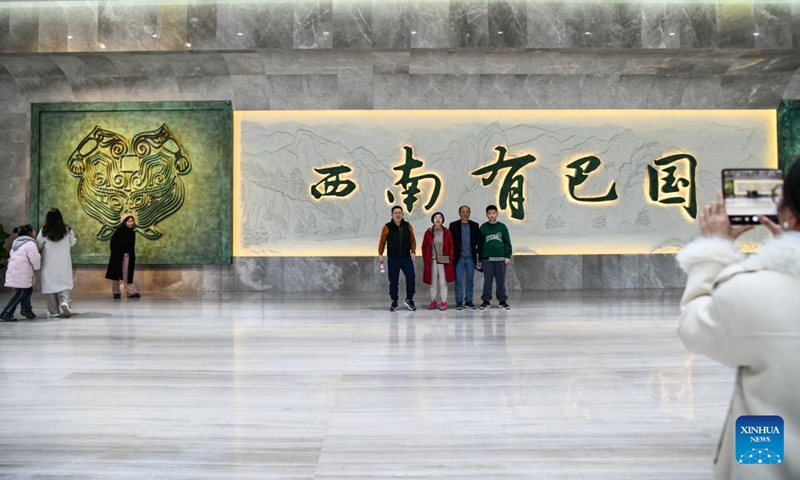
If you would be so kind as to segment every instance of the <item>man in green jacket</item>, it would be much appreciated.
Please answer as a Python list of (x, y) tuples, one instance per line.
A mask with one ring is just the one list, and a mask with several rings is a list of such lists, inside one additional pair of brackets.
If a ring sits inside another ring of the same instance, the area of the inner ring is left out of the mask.
[(482, 251), (482, 261), (484, 277), (481, 310), (489, 309), (492, 296), (492, 282), (496, 281), (496, 296), (502, 309), (509, 310), (505, 285), (506, 270), (512, 256), (512, 245), (507, 227), (497, 220), (498, 210), (495, 205), (490, 205), (485, 209), (488, 221), (480, 226), (484, 239)]

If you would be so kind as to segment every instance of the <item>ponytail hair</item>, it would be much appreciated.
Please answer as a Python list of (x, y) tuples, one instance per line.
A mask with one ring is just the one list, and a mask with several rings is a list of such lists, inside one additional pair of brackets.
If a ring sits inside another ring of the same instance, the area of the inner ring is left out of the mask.
[(13, 229), (13, 233), (19, 234), (17, 235), (19, 236), (33, 236), (30, 234), (32, 234), (34, 230), (31, 224), (24, 224)]

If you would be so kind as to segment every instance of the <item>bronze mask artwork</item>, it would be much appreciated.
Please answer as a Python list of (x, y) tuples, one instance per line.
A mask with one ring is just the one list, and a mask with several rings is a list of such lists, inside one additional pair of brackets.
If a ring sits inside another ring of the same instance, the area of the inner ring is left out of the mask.
[(103, 225), (96, 235), (99, 240), (108, 240), (120, 222), (121, 214), (133, 213), (136, 220), (136, 230), (151, 241), (157, 239), (163, 234), (156, 228), (156, 224), (178, 211), (183, 205), (185, 198), (185, 188), (180, 176), (191, 172), (191, 164), (167, 126), (163, 124), (158, 130), (136, 134), (130, 144), (123, 136), (96, 126), (81, 142), (71, 155), (67, 163), (71, 175), (80, 179), (77, 192), (79, 200), (85, 212)]

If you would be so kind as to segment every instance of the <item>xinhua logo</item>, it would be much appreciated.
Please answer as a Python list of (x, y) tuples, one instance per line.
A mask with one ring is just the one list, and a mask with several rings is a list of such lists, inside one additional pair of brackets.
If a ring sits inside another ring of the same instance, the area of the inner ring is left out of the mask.
[(779, 416), (751, 416), (745, 415), (739, 417), (736, 422), (736, 459), (739, 464), (781, 464), (784, 460), (784, 420)]

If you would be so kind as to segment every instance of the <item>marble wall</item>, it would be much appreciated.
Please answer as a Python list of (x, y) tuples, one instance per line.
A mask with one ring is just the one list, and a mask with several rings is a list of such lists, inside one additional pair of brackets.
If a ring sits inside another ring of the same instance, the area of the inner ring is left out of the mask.
[[(269, 291), (273, 292), (330, 291), (386, 292), (388, 297), (387, 273), (379, 273), (377, 257), (235, 257), (231, 266), (161, 267), (137, 268), (135, 283), (141, 290), (155, 292), (189, 291), (198, 292), (227, 291)], [(581, 255), (515, 256), (507, 274), (507, 289), (511, 291), (539, 290), (677, 288), (685, 286), (685, 276), (677, 266), (674, 255), (662, 254), (658, 255)], [(76, 267), (76, 291), (110, 291), (110, 282), (104, 279), (105, 267), (97, 266)], [(420, 298), (427, 298), (428, 286), (422, 283), (422, 260), (417, 258), (417, 273), (416, 290)], [(474, 291), (478, 299), (483, 285), (482, 275), (476, 271)], [(404, 281), (402, 275), (400, 292), (404, 292)]]
[[(324, 25), (344, 24), (355, 29), (360, 23), (338, 20), (335, 1), (332, 14), (309, 8), (305, 21), (314, 26), (316, 48), (298, 49), (279, 35), (280, 27), (263, 34), (259, 40), (278, 49), (253, 47), (243, 50), (164, 52), (142, 43), (150, 52), (19, 53), (0, 54), (0, 166), (0, 221), (7, 227), (28, 218), (29, 192), (30, 104), (44, 102), (231, 100), (235, 110), (468, 109), (555, 109), (638, 108), (671, 109), (775, 109), (782, 98), (800, 99), (800, 57), (795, 50), (756, 50), (754, 45), (742, 49), (726, 46), (710, 49), (577, 48), (567, 50), (554, 45), (531, 49), (497, 47), (488, 34), (486, 48), (447, 49), (451, 37), (440, 29), (429, 34), (440, 42), (420, 50), (405, 34), (404, 20), (398, 23), (378, 12), (384, 8), (407, 9), (405, 3), (384, 4), (363, 19), (387, 32), (380, 40), (371, 32), (372, 48), (348, 48), (337, 39), (325, 40)], [(139, 279), (146, 290), (267, 290), (384, 289), (386, 280), (379, 280), (373, 258), (236, 258), (229, 267), (140, 268)], [(643, 257), (639, 255), (568, 256), (534, 256), (515, 259), (512, 288), (604, 288), (680, 286), (683, 281), (670, 254)], [(37, 52), (38, 43), (27, 40), (34, 31), (36, 39), (53, 27), (39, 28), (43, 11), (34, 9), (24, 19), (0, 6), (0, 46), (26, 44), (30, 52)], [(225, 25), (215, 4), (199, 3), (186, 6), (198, 14), (184, 24), (193, 42), (216, 42), (216, 33)], [(93, 2), (77, 2), (87, 15), (60, 12), (49, 17), (92, 33)], [(165, 19), (161, 3), (153, 18), (146, 5), (137, 15), (157, 28), (168, 21), (175, 25), (175, 42), (181, 41), (181, 11)], [(106, 289), (100, 269), (79, 266), (76, 272), (80, 289)], [(117, 29), (96, 26), (97, 35), (117, 36)], [(575, 5), (548, 3), (556, 14)], [(391, 43), (408, 38), (410, 48), (393, 48)], [(528, 22), (524, 29), (516, 23), (518, 37), (531, 28)], [(275, 9), (288, 8), (287, 4), (268, 4)], [(544, 21), (545, 13), (526, 17)], [(496, 22), (498, 17), (487, 14), (486, 22)], [(125, 8), (116, 3), (105, 8)], [(354, 44), (364, 40), (354, 35)], [(292, 20), (298, 10), (292, 6)]]
[(328, 49), (550, 48), (696, 49), (701, 48), (745, 49), (790, 49), (800, 47), (800, 4), (787, 0), (742, 0), (734, 2), (689, 0), (683, 2), (644, 0), (589, 1), (559, 0), (379, 0), (225, 1), (187, 0), (136, 2), (74, 0), (70, 1), (20, 2), (0, 6), (0, 52), (173, 51), (177, 50)]

